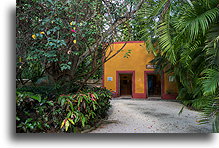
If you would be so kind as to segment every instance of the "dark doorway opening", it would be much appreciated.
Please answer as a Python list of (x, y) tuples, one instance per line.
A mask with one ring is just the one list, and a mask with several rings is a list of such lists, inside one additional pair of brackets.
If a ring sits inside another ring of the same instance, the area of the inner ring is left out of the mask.
[(150, 97), (161, 96), (161, 76), (158, 74), (148, 74), (147, 76), (147, 80), (148, 88), (147, 86), (148, 90), (148, 96)]
[(124, 95), (122, 96), (126, 95), (127, 96), (132, 95), (132, 74), (120, 74), (120, 94), (121, 96)]

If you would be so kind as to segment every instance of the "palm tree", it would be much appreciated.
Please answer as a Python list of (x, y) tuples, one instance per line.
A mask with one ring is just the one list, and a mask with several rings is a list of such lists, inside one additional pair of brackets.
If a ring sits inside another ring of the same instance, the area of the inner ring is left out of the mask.
[[(200, 123), (213, 122), (213, 128), (214, 132), (219, 132), (219, 59), (219, 0), (198, 0), (194, 1), (186, 0), (188, 1), (170, 0), (157, 1), (156, 6), (152, 10), (145, 18), (150, 19), (155, 23), (159, 24), (155, 28), (153, 34), (155, 34), (153, 38), (157, 38), (158, 46), (160, 48), (153, 48), (157, 56), (152, 62), (158, 64), (161, 69), (174, 73), (179, 84), (179, 92), (178, 99), (182, 100), (185, 105), (189, 105), (193, 107), (204, 111), (203, 120), (200, 120)], [(159, 18), (159, 22), (155, 18)], [(140, 10), (143, 12), (147, 10)]]

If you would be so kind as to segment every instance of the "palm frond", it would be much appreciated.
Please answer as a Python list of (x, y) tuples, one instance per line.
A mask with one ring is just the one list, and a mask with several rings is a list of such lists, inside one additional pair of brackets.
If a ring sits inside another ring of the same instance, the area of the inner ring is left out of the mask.
[(214, 117), (212, 127), (213, 127), (213, 131), (214, 133), (218, 133), (219, 131), (219, 112), (217, 112)]
[(194, 8), (190, 7), (191, 8), (184, 8), (184, 12), (185, 11), (187, 12), (183, 15), (179, 17), (181, 18), (175, 22), (174, 25), (175, 28), (182, 31), (183, 32), (189, 35), (191, 40), (192, 40), (196, 39), (199, 34), (201, 33), (204, 35), (209, 28), (211, 24), (215, 22), (218, 18), (219, 14), (219, 8), (216, 7), (212, 9), (202, 12), (204, 13), (198, 14), (198, 13)]
[(200, 120), (199, 121), (200, 124), (204, 124), (207, 123), (212, 122), (212, 126), (213, 132), (218, 133), (219, 131), (219, 109), (218, 111), (219, 105), (219, 97), (212, 95), (214, 96), (209, 96), (207, 99), (206, 107), (204, 107), (204, 112), (202, 114), (202, 119)]
[(168, 22), (165, 21), (165, 22), (160, 23), (158, 27), (159, 39), (159, 45), (161, 46), (163, 53), (167, 52), (171, 47), (172, 46), (170, 33), (169, 26)]
[(207, 55), (206, 62), (211, 66), (215, 65), (219, 66), (219, 34), (218, 36), (219, 32), (219, 23), (212, 25), (211, 29), (209, 30), (207, 34), (207, 38), (205, 42), (206, 46), (202, 49), (206, 51), (206, 57)]
[(151, 15), (156, 16), (162, 13), (163, 10), (165, 5), (168, 1), (169, 0), (163, 0), (159, 3), (158, 4), (153, 10), (151, 14)]
[(205, 69), (202, 73), (204, 76), (201, 78), (203, 87), (203, 91), (205, 96), (215, 94), (216, 90), (218, 90), (219, 84), (219, 69)]

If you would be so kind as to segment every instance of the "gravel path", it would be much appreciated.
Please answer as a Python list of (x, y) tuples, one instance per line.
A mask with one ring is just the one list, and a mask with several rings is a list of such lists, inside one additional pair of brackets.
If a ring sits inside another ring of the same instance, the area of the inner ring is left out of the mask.
[(200, 125), (196, 122), (200, 117), (200, 113), (195, 111), (189, 110), (185, 107), (181, 115), (178, 115), (178, 113), (182, 107), (182, 104), (175, 102), (159, 100), (154, 101), (150, 100), (132, 99), (114, 99), (110, 101), (112, 106), (109, 112), (109, 116), (107, 120), (98, 128), (89, 133), (211, 133), (211, 124)]

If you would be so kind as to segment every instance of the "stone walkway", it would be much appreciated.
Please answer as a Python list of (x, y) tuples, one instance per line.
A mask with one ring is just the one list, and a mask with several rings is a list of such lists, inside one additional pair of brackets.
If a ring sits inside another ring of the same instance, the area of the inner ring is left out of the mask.
[(107, 120), (96, 129), (89, 133), (211, 133), (211, 125), (209, 124), (199, 125), (197, 121), (201, 117), (199, 112), (193, 111), (186, 108), (185, 107), (181, 115), (177, 115), (183, 105), (177, 102), (168, 101), (160, 100), (153, 100), (131, 99), (123, 99), (114, 99), (110, 101), (112, 106), (109, 112), (109, 116)]

